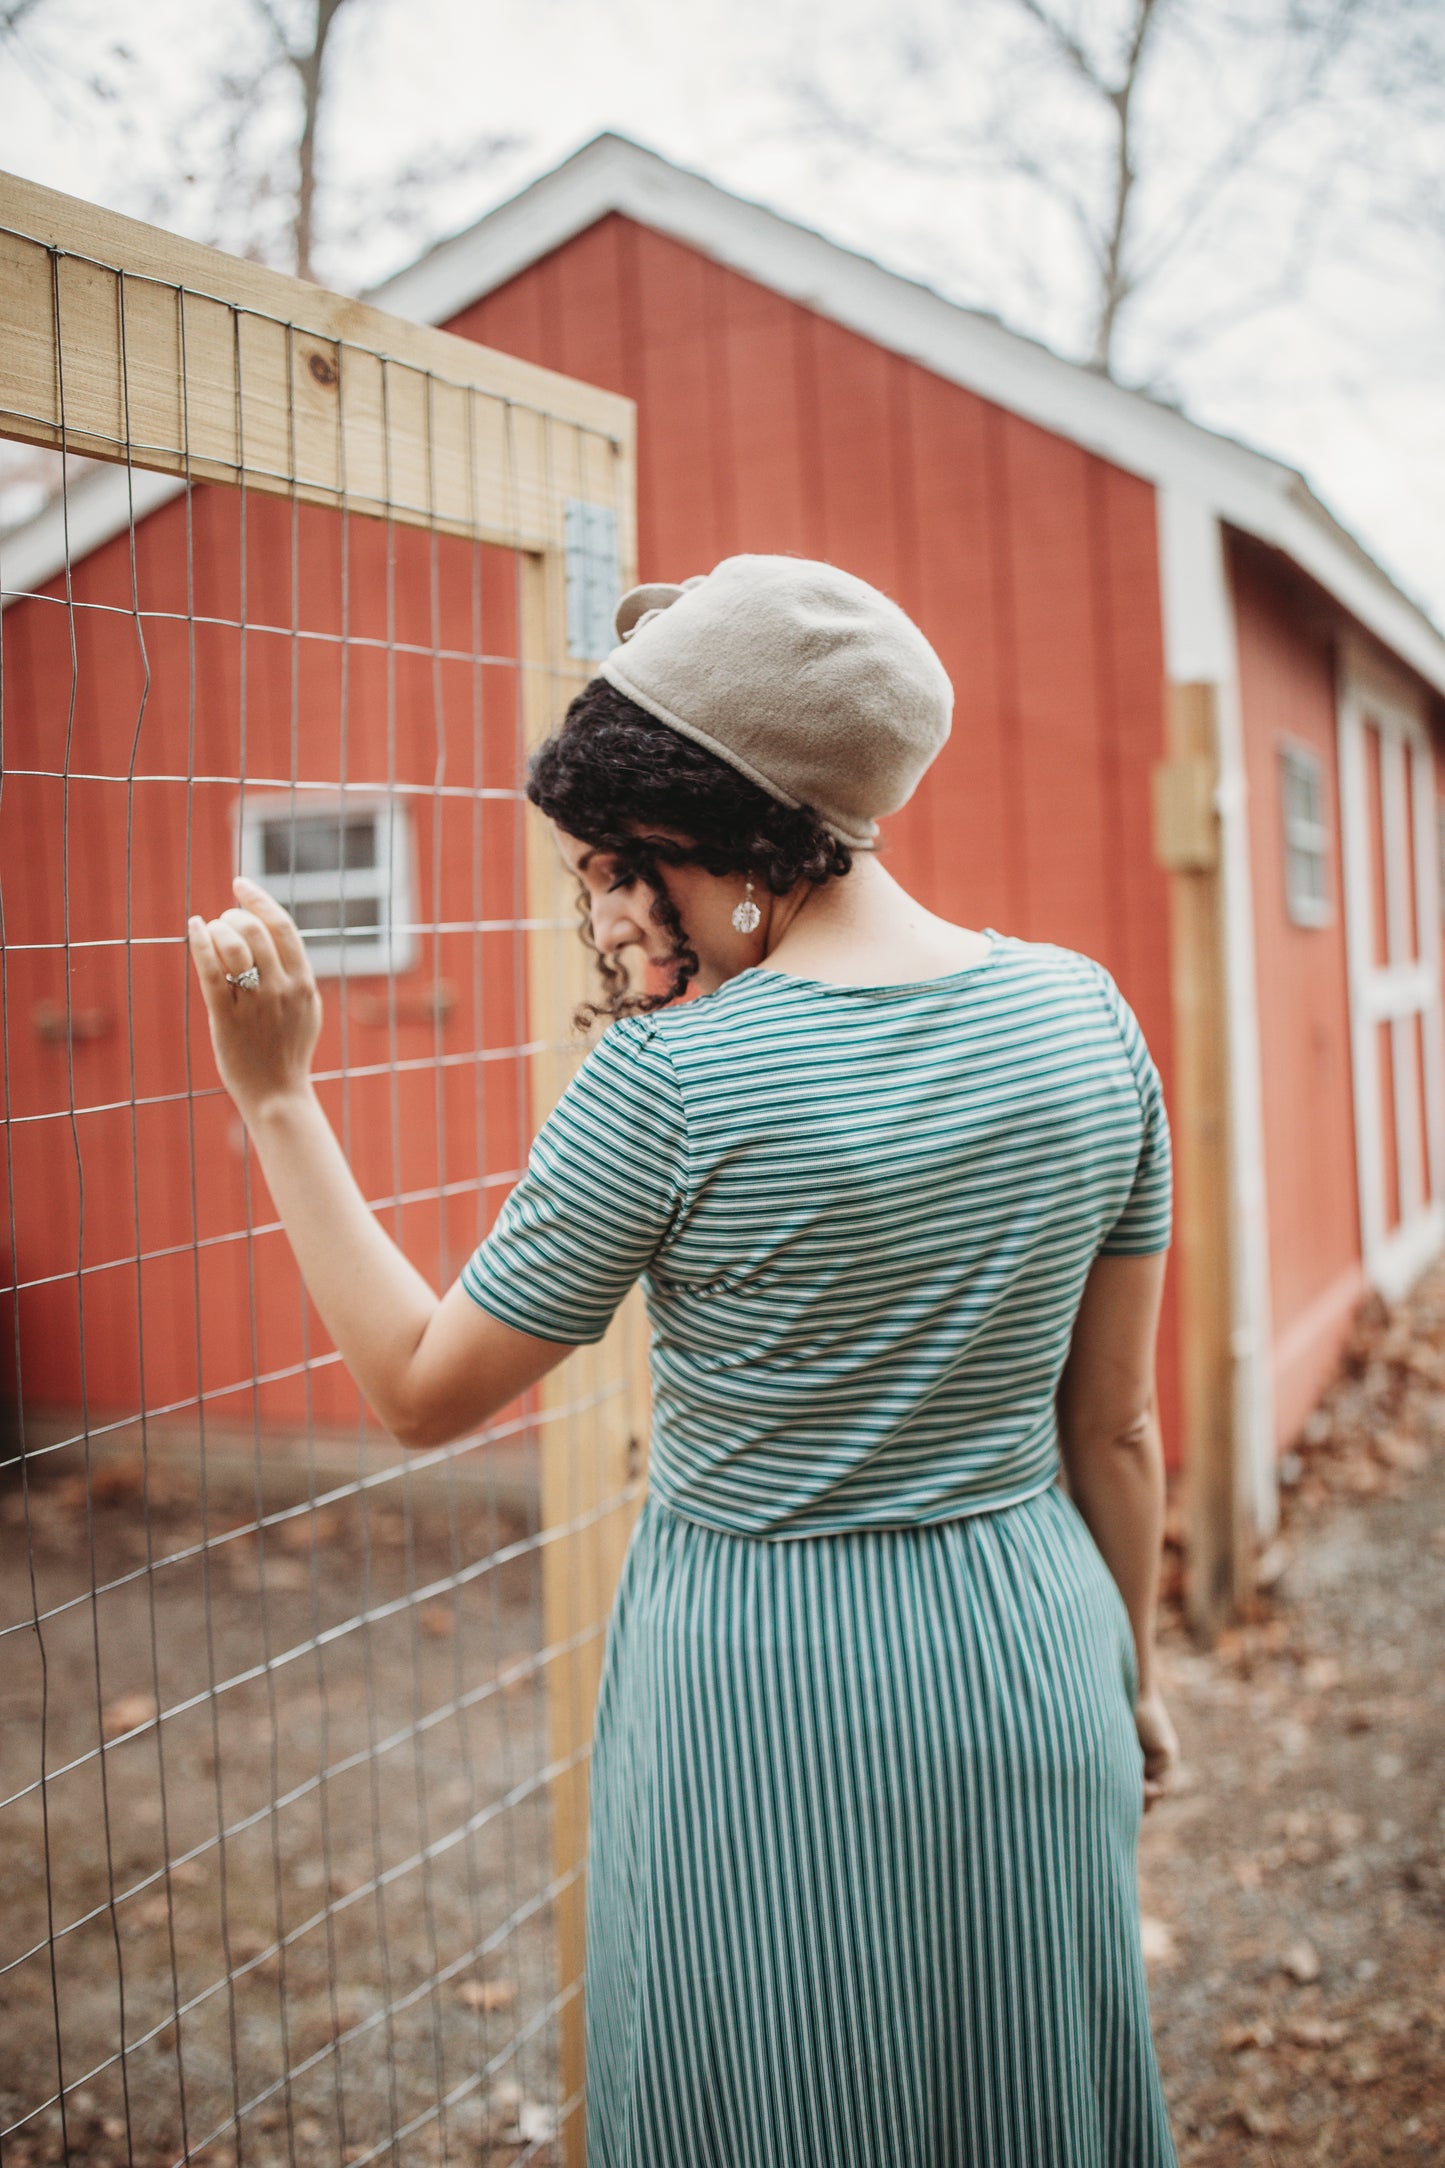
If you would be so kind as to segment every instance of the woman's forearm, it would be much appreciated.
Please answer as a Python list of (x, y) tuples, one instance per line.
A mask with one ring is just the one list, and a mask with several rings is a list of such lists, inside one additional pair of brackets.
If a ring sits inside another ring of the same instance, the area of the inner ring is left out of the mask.
[(1151, 1410), (1147, 1420), (1122, 1436), (1062, 1442), (1070, 1494), (1121, 1592), (1130, 1617), (1138, 1661), (1140, 1694), (1150, 1693), (1153, 1685), (1153, 1655), (1165, 1505), (1162, 1439), (1156, 1410)]
[(403, 1442), (407, 1420), (406, 1385), (413, 1356), (438, 1302), (437, 1294), (386, 1233), (367, 1204), (312, 1086), (278, 1095), (245, 1116), (246, 1127), (310, 1295), (333, 1342), (379, 1422)]

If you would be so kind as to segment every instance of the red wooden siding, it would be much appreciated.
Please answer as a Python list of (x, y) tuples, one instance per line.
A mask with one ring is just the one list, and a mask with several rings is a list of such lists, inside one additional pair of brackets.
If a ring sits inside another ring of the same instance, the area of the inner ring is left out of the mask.
[[(929, 907), (957, 920), (1077, 947), (1109, 965), (1135, 1007), (1169, 1089), (1172, 1045), (1166, 884), (1152, 857), (1149, 771), (1163, 749), (1163, 668), (1154, 495), (1146, 483), (674, 241), (611, 215), (455, 318), (447, 328), (632, 396), (639, 404), (640, 577), (686, 577), (739, 550), (826, 556), (884, 587), (924, 626), (953, 678), (957, 696), (954, 737), (910, 803), (885, 823), (886, 858)], [(1177, 1443), (1176, 1315), (1171, 1271), (1160, 1360), (1161, 1403), (1171, 1460)]]
[[(1272, 1309), (1277, 1368), (1277, 1440), (1282, 1446), (1294, 1436), (1331, 1372), (1362, 1285), (1347, 973), (1343, 916), (1333, 629), (1302, 582), (1257, 549), (1237, 540), (1231, 558), (1251, 825), (1252, 876)], [(1302, 743), (1320, 757), (1324, 779), (1324, 818), (1331, 832), (1331, 921), (1320, 928), (1295, 925), (1286, 908), (1280, 742)]]
[[(59, 587), (6, 613), (5, 695), (12, 763), (0, 809), (7, 882), (12, 1100), (24, 1397), (119, 1412), (175, 1403), (183, 1420), (203, 1387), (212, 1419), (301, 1421), (353, 1420), (356, 1397), (334, 1359), (307, 1380), (297, 1366), (323, 1342), (278, 1232), (239, 1239), (272, 1217), (258, 1178), (247, 1196), (236, 1125), (217, 1083), (182, 936), (186, 909), (227, 906), (237, 777), (395, 784), (412, 803), (422, 927), (422, 963), (395, 988), (402, 1006), (435, 977), (454, 982), (459, 1003), (445, 1022), (367, 1022), (384, 981), (328, 994), (319, 1070), (350, 1069), (348, 1128), (335, 1082), (321, 1087), (366, 1190), (423, 1270), (445, 1285), (495, 1208), (522, 1151), (521, 1078), (502, 1052), (525, 1037), (510, 925), (521, 912), (513, 574), (507, 558), (401, 533), (350, 523), (345, 581), (339, 521), (251, 498), (242, 555), (238, 499), (201, 490), (188, 546), (184, 503), (153, 513), (137, 530), (138, 611), (124, 538), (75, 567), (76, 667)], [(741, 549), (826, 555), (880, 583), (926, 626), (958, 691), (955, 736), (911, 803), (886, 823), (886, 855), (930, 907), (957, 919), (1082, 948), (1110, 965), (1136, 1008), (1169, 1088), (1171, 1030), (1166, 889), (1150, 847), (1150, 768), (1162, 749), (1163, 669), (1153, 491), (1133, 477), (657, 234), (614, 216), (465, 313), (452, 328), (638, 399), (641, 576), (684, 576)], [(44, 1038), (43, 1003), (65, 1003), (68, 882), (71, 1001), (109, 1020), (96, 1040)], [(1160, 1405), (1170, 1458), (1177, 1458), (1177, 1321), (1171, 1272), (1161, 1346)], [(192, 1157), (186, 1082), (198, 1086)], [(281, 1375), (251, 1394), (251, 1368)]]
[[(322, 979), (325, 1019), (315, 1063), (321, 1094), (366, 1193), (422, 1270), (446, 1285), (495, 1212), (526, 1137), (525, 1074), (506, 1052), (526, 1038), (514, 927), (522, 911), (514, 563), (507, 554), (304, 508), (252, 496), (244, 509), (237, 494), (203, 487), (193, 497), (190, 542), (183, 499), (152, 513), (135, 531), (136, 590), (125, 536), (75, 565), (73, 620), (59, 579), (3, 619), (7, 770), (0, 807), (6, 910), (9, 1166), (19, 1279), (20, 1386), (27, 1410), (86, 1404), (92, 1421), (165, 1408), (190, 1425), (203, 1390), (211, 1423), (354, 1424), (360, 1400), (310, 1308), (257, 1168), (246, 1174), (239, 1123), (219, 1082), (184, 933), (188, 909), (212, 918), (230, 906), (238, 775), (252, 798), (276, 783), (390, 787), (411, 810), (420, 941), (418, 967), (395, 982), (400, 1017), (388, 1017), (386, 978)], [(440, 1024), (416, 1015), (415, 996), (435, 980), (451, 981), (456, 1004)], [(97, 1037), (47, 1036), (46, 1013), (64, 1015), (68, 986), (73, 1012), (100, 1020)], [(500, 1178), (478, 1202), (479, 1174)]]

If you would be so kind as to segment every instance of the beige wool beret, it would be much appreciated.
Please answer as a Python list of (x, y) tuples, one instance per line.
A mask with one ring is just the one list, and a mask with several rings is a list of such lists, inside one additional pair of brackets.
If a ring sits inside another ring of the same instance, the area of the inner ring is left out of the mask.
[(902, 608), (864, 580), (829, 564), (790, 556), (754, 554), (724, 558), (709, 575), (633, 588), (617, 606), (615, 625), (619, 643), (599, 666), (602, 677), (649, 713), (718, 755), (787, 805), (812, 804), (835, 837), (856, 848), (871, 848), (878, 837), (877, 818), (903, 807), (951, 732), (953, 686), (932, 646)]

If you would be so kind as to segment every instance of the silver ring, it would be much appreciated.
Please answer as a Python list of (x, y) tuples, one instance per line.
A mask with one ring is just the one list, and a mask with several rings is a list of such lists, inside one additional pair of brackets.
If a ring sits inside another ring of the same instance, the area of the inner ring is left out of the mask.
[(259, 969), (253, 964), (239, 974), (225, 973), (225, 979), (234, 987), (243, 987), (249, 989), (258, 988), (260, 983)]

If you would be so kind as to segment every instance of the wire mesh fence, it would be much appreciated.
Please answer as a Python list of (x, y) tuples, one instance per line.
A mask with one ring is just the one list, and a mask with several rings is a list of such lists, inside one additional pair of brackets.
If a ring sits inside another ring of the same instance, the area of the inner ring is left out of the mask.
[(526, 751), (586, 675), (632, 550), (631, 410), (626, 403), (13, 181), (0, 190), (0, 432), (50, 464), (48, 497), (0, 539), (0, 1017), (4, 1041), (3, 1438), (0, 1442), (0, 1888), (0, 2161), (22, 2163), (581, 2161), (581, 1871), (588, 1743), (604, 1616), (641, 1486), (646, 1384), (637, 1306), (472, 1438), (407, 1455), (381, 1432), (319, 1324), (213, 1059), (184, 934), (188, 913), (219, 914), (241, 869), (286, 903), (306, 937), (326, 1007), (314, 1082), (372, 1209), (441, 1292), (490, 1224), (581, 1048), (568, 1019), (585, 980), (572, 899), (520, 793)]

